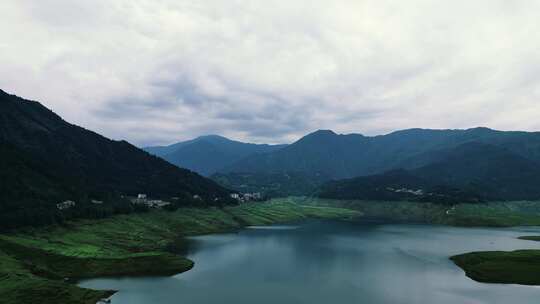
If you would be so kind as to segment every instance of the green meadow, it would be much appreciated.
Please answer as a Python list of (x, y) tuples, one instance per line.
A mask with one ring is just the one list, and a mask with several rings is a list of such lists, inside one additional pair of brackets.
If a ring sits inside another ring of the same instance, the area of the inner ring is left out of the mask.
[(449, 205), (421, 202), (397, 201), (374, 201), (340, 200), (313, 198), (297, 198), (298, 202), (305, 205), (320, 206), (329, 206), (350, 209), (360, 211), (366, 218), (374, 218), (400, 222), (410, 222), (469, 227), (478, 226), (491, 227), (534, 226), (540, 226), (540, 202), (532, 201), (494, 202), (475, 204), (461, 204)]

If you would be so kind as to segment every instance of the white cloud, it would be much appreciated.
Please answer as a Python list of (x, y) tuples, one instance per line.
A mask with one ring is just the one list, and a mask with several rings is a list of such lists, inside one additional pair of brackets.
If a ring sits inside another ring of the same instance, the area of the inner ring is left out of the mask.
[(125, 138), (137, 144), (167, 143), (207, 133), (217, 133), (245, 140), (277, 142), (290, 141), (309, 131), (320, 128), (330, 128), (340, 132), (357, 132), (373, 134), (409, 127), (462, 128), (483, 125), (493, 128), (539, 130), (540, 60), (540, 22), (537, 17), (540, 2), (500, 0), (450, 1), (417, 0), (405, 1), (331, 1), (301, 0), (273, 1), (241, 0), (188, 1), (160, 0), (73, 1), (5, 0), (0, 3), (3, 17), (0, 21), (0, 88), (42, 102), (69, 120), (114, 138)]

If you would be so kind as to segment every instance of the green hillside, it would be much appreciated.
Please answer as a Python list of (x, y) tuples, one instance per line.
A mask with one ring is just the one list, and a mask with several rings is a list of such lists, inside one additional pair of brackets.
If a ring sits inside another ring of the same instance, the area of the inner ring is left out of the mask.
[[(230, 204), (229, 191), (214, 182), (188, 170), (181, 169), (159, 158), (149, 154), (124, 141), (114, 141), (82, 128), (68, 123), (37, 102), (25, 100), (0, 90), (0, 180), (0, 229), (30, 224), (44, 224), (56, 222), (64, 217), (83, 216), (99, 217), (108, 214), (130, 212), (131, 207), (122, 196), (134, 196), (140, 193), (145, 193), (155, 198), (166, 198), (177, 197), (186, 202), (194, 195), (202, 197), (201, 204)], [(65, 212), (57, 211), (56, 204), (67, 200), (77, 201), (77, 207)], [(92, 200), (103, 201), (102, 207), (91, 203)]]

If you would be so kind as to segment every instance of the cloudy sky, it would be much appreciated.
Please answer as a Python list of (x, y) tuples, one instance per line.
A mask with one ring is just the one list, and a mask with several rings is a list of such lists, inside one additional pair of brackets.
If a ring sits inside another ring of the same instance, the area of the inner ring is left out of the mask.
[(379, 134), (410, 127), (437, 128), (463, 128), (479, 126), (510, 130), (540, 130), (540, 0), (394, 0), (283, 0), (270, 1), (244, 0), (1, 0), (0, 5), (0, 89), (41, 102), (68, 120), (115, 139), (126, 139), (137, 145), (164, 144), (212, 133), (254, 142), (289, 142), (308, 132), (318, 129), (331, 129), (341, 133)]

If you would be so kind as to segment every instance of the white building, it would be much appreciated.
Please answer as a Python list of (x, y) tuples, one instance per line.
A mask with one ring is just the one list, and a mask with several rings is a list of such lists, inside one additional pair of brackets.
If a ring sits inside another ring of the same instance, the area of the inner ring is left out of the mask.
[(148, 201), (147, 202), (147, 206), (153, 208), (162, 208), (166, 206), (171, 205), (171, 203), (169, 202), (164, 201), (160, 200), (150, 200)]
[(68, 200), (57, 204), (56, 203), (57, 209), (62, 210), (70, 208), (75, 206), (77, 204), (73, 201)]

